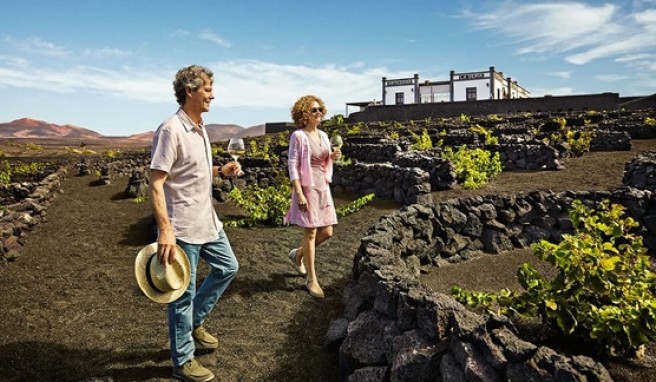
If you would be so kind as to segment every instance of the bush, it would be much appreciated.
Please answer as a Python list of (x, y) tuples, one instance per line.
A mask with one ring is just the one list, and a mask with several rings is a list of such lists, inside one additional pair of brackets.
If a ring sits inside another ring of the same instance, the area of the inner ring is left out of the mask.
[(450, 161), (453, 164), (458, 182), (462, 184), (465, 189), (477, 189), (482, 187), (487, 184), (488, 180), (497, 176), (502, 170), (501, 160), (498, 151), (493, 155), (488, 151), (479, 148), (473, 149), (469, 149), (464, 144), (455, 152), (448, 146), (440, 156)]
[(572, 153), (577, 157), (582, 155), (590, 150), (591, 143), (594, 136), (594, 132), (578, 131), (574, 131), (570, 130), (565, 133), (565, 138), (569, 146)]
[(0, 185), (7, 185), (12, 182), (12, 178), (16, 175), (29, 175), (41, 173), (45, 170), (47, 163), (36, 162), (26, 163), (21, 162), (11, 163), (5, 159), (0, 165)]
[[(233, 201), (248, 214), (247, 218), (225, 222), (224, 224), (229, 227), (251, 227), (258, 224), (262, 224), (279, 227), (284, 225), (284, 218), (290, 206), (290, 201), (291, 187), (288, 180), (275, 185), (263, 188), (254, 185), (247, 187), (243, 190), (235, 187), (228, 195)], [(372, 193), (357, 199), (337, 209), (336, 213), (339, 218), (344, 217), (359, 210), (374, 198), (374, 194)]]
[(433, 148), (432, 140), (426, 129), (423, 129), (421, 136), (415, 133), (411, 130), (408, 130), (414, 142), (412, 145), (413, 150), (421, 151), (428, 150)]
[(260, 223), (278, 227), (283, 225), (284, 217), (289, 208), (291, 188), (289, 182), (282, 181), (277, 184), (263, 188), (253, 185), (246, 187), (243, 191), (235, 187), (229, 192), (229, 197), (235, 201), (237, 205), (247, 213), (248, 217), (243, 219), (224, 222), (227, 227), (251, 227)]
[(624, 207), (605, 200), (598, 205), (596, 210), (585, 206), (581, 201), (574, 201), (570, 213), (575, 234), (565, 235), (561, 243), (553, 244), (543, 240), (532, 245), (534, 255), (554, 266), (558, 274), (551, 280), (546, 280), (532, 265), (524, 264), (517, 271), (518, 280), (525, 292), (519, 293), (504, 289), (498, 293), (474, 292), (455, 287), (452, 291), (457, 300), (470, 306), (497, 307), (501, 314), (540, 317), (544, 323), (561, 332), (597, 346), (599, 350), (610, 353), (633, 352), (656, 338), (656, 277), (650, 268), (650, 260), (643, 245), (642, 237), (631, 232), (639, 226), (631, 217), (623, 218)]

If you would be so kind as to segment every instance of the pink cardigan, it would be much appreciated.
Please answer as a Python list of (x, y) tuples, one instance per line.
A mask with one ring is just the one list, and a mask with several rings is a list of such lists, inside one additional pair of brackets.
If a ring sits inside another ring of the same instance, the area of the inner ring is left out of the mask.
[[(288, 166), (290, 181), (299, 179), (302, 187), (314, 186), (311, 169), (310, 152), (310, 145), (309, 136), (303, 130), (299, 128), (291, 134), (288, 153)], [(326, 182), (332, 183), (333, 167), (333, 161), (329, 155), (326, 165)], [(330, 149), (330, 144), (328, 136), (324, 131), (318, 130), (323, 144)]]

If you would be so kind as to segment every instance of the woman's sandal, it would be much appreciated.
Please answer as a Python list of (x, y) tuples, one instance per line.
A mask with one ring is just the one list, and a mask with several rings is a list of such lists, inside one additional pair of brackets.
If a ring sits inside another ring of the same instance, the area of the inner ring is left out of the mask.
[(290, 251), (288, 256), (293, 265), (294, 269), (296, 270), (299, 275), (306, 275), (307, 273), (303, 262), (301, 258), (301, 260), (300, 265), (298, 265), (296, 257), (297, 249), (294, 249)]
[(311, 286), (311, 285), (308, 279), (305, 284), (307, 289), (311, 296), (318, 298), (324, 298), (325, 296), (324, 292), (318, 284), (314, 284), (317, 286)]

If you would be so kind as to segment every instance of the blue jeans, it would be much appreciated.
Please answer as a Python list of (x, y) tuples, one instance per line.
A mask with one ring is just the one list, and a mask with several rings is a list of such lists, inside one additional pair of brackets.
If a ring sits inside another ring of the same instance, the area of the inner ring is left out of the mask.
[[(199, 245), (186, 243), (178, 240), (177, 244), (184, 250), (190, 260), (191, 276), (189, 287), (179, 299), (168, 304), (168, 320), (171, 356), (174, 367), (179, 367), (193, 358), (195, 348), (192, 333), (193, 328), (202, 324), (228, 286), (236, 275), (239, 265), (224, 230), (220, 230), (217, 240)], [(200, 287), (196, 291), (196, 280), (199, 258), (203, 259), (210, 267), (210, 271)]]

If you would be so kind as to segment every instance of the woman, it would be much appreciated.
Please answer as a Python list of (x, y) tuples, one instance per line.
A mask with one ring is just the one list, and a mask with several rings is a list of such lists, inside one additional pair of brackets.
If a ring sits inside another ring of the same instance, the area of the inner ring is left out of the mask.
[(324, 103), (318, 96), (306, 95), (297, 100), (291, 111), (292, 117), (298, 129), (291, 134), (289, 147), (288, 162), (289, 175), (292, 186), (291, 205), (285, 219), (286, 223), (294, 224), (303, 228), (303, 235), (301, 247), (290, 250), (289, 258), (299, 274), (307, 275), (306, 288), (313, 297), (324, 298), (324, 293), (317, 280), (315, 268), (315, 251), (317, 246), (332, 236), (333, 232), (332, 226), (337, 223), (337, 217), (329, 186), (332, 180), (333, 162), (342, 156), (339, 150), (331, 152), (328, 135), (318, 127), (327, 111)]

